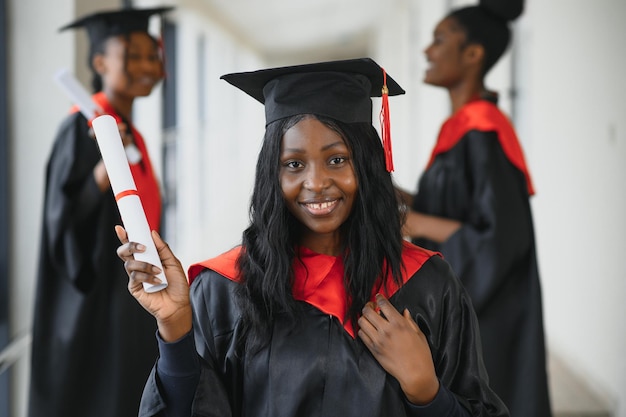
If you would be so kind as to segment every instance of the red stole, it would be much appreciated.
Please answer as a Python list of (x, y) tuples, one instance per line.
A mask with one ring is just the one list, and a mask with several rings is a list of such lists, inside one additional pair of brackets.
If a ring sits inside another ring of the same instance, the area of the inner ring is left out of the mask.
[(524, 174), (529, 195), (534, 195), (534, 190), (522, 149), (512, 124), (494, 103), (486, 100), (475, 100), (466, 104), (447, 120), (442, 126), (436, 143), (427, 166), (431, 165), (437, 155), (444, 153), (452, 149), (463, 136), (470, 130), (487, 131), (495, 131), (501, 146), (506, 156), (512, 164)]
[[(342, 257), (319, 254), (301, 246), (298, 253), (300, 258), (294, 259), (293, 269), (295, 278), (292, 291), (295, 299), (312, 305), (325, 313), (333, 316), (343, 323), (345, 330), (354, 338), (356, 333), (350, 321), (345, 319), (349, 304), (344, 282), (344, 269)], [(191, 266), (188, 271), (189, 283), (193, 281), (203, 269), (210, 269), (238, 283), (241, 278), (236, 264), (242, 248), (239, 246), (219, 256)], [(425, 262), (436, 253), (421, 248), (404, 241), (402, 259), (404, 263), (402, 278), (403, 284), (420, 269)], [(389, 299), (400, 287), (392, 280), (388, 280), (385, 288), (377, 287), (372, 290), (371, 302), (375, 300), (376, 293), (380, 293)]]
[[(160, 231), (161, 209), (161, 199), (159, 186), (153, 171), (145, 143), (141, 135), (129, 121), (128, 123), (134, 138), (135, 144), (141, 153), (142, 157), (141, 161), (136, 164), (129, 164), (131, 172), (151, 230)], [(98, 92), (92, 96), (93, 101), (98, 104), (105, 114), (111, 115), (119, 123), (124, 122), (115, 110), (110, 104), (106, 96), (103, 92)], [(73, 112), (78, 111), (78, 107), (74, 106), (71, 111)]]

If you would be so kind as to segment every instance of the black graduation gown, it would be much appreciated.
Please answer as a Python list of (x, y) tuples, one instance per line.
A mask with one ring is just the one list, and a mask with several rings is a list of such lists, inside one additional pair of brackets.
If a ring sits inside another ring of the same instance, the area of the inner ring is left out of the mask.
[(78, 112), (64, 120), (55, 140), (46, 173), (46, 189), (34, 313), (29, 417), (135, 416), (138, 411), (142, 389), (158, 352), (154, 337), (156, 326), (153, 318), (129, 294), (127, 288), (128, 278), (116, 253), (119, 244), (113, 226), (122, 223), (112, 192), (100, 193), (91, 172), (100, 158), (96, 140), (89, 136), (86, 119)]
[(413, 240), (416, 244), (442, 253), (469, 292), (478, 318), (483, 345), (484, 358), (491, 386), (508, 407), (513, 417), (543, 417), (551, 415), (548, 393), (545, 356), (541, 292), (536, 257), (534, 232), (526, 178), (505, 156), (496, 133), (473, 130), (465, 133), (452, 149), (437, 155), (421, 177), (412, 208), (419, 212), (459, 220), (464, 225), (443, 244), (421, 239)]
[[(305, 302), (301, 302), (302, 315), (296, 327), (280, 318), (274, 322), (270, 344), (252, 356), (242, 353), (237, 341), (242, 330), (235, 292), (239, 284), (207, 268), (196, 278), (191, 287), (191, 296), (194, 309), (194, 337), (201, 364), (200, 381), (195, 392), (192, 416), (355, 417), (409, 416), (406, 400), (396, 380), (385, 372), (358, 337), (354, 339), (336, 318)], [(399, 311), (408, 309), (427, 336), (438, 376), (441, 382), (473, 416), (508, 416), (507, 411), (501, 401), (488, 387), (478, 339), (477, 324), (469, 297), (447, 263), (438, 256), (433, 256), (389, 299)], [(153, 370), (143, 395), (140, 417), (159, 415), (167, 405), (161, 394), (157, 372)]]

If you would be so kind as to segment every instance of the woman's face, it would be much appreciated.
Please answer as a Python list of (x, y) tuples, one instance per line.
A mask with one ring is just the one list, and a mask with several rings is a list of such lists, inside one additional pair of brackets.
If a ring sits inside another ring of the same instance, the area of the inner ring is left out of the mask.
[(161, 79), (163, 75), (162, 63), (157, 46), (152, 38), (146, 32), (133, 32), (128, 37), (118, 36), (107, 39), (105, 47), (105, 53), (99, 57), (101, 60), (100, 65), (96, 67), (102, 78), (104, 90), (119, 95), (130, 97), (141, 97), (149, 95), (154, 87)]
[(289, 210), (303, 226), (304, 233), (299, 243), (319, 253), (337, 252), (341, 241), (340, 227), (350, 215), (357, 194), (358, 184), (351, 158), (351, 152), (340, 134), (313, 118), (306, 118), (287, 130), (283, 137), (281, 146), (279, 180), (284, 199)]
[(425, 83), (446, 88), (453, 87), (463, 79), (465, 67), (463, 56), (466, 37), (465, 33), (453, 18), (445, 18), (435, 27), (432, 43), (424, 50), (428, 65), (424, 78)]

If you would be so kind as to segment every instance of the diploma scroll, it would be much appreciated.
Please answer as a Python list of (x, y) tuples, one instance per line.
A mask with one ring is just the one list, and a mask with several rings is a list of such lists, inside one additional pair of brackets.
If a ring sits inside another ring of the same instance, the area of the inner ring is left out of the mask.
[[(137, 191), (136, 187), (124, 149), (116, 121), (111, 115), (103, 115), (95, 118), (92, 123), (95, 134), (117, 204), (122, 220), (130, 241), (140, 243), (146, 246), (146, 252), (134, 254), (135, 259), (149, 263), (163, 269), (160, 259), (152, 238), (151, 233), (143, 207)], [(144, 283), (144, 291), (149, 292), (154, 292), (167, 288), (167, 279), (162, 271), (158, 276), (164, 283), (157, 285)]]
[(55, 75), (55, 79), (64, 91), (78, 108), (85, 118), (89, 121), (95, 118), (97, 114), (102, 112), (93, 101), (91, 97), (69, 70), (62, 68)]
[[(57, 82), (87, 120), (91, 121), (97, 116), (103, 113), (103, 112), (92, 99), (90, 95), (69, 70), (63, 68), (58, 70), (54, 77)], [(142, 157), (141, 152), (133, 143), (124, 148), (128, 161), (133, 164), (139, 163)]]

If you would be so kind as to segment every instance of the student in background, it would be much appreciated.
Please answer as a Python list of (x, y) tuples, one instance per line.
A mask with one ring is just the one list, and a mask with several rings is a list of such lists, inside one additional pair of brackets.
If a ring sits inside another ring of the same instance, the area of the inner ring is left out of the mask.
[[(154, 337), (155, 327), (152, 317), (128, 296), (124, 269), (114, 253), (119, 243), (112, 229), (121, 220), (107, 174), (88, 120), (74, 108), (62, 123), (55, 139), (47, 167), (34, 319), (29, 407), (29, 417), (133, 416), (137, 414), (146, 376), (156, 359), (157, 347)], [(88, 32), (90, 43), (89, 66), (93, 73), (93, 99), (103, 113), (112, 115), (118, 122), (131, 167), (131, 171), (152, 229), (159, 230), (161, 215), (161, 200), (159, 186), (143, 139), (132, 123), (132, 111), (135, 98), (148, 96), (164, 75), (161, 52), (157, 40), (148, 33), (149, 17), (166, 12), (167, 8), (127, 9), (95, 13), (77, 20), (61, 29), (85, 28)]]
[(469, 292), (478, 317), (484, 355), (490, 385), (508, 407), (513, 417), (545, 417), (551, 415), (547, 381), (541, 293), (537, 262), (532, 216), (529, 198), (534, 192), (522, 149), (512, 125), (497, 106), (497, 95), (485, 87), (485, 76), (506, 50), (511, 35), (508, 22), (519, 16), (523, 7), (521, 0), (492, 0), (453, 11), (435, 26), (433, 43), (424, 51), (429, 65), (424, 78), (425, 83), (447, 89), (450, 98), (451, 115), (442, 126), (430, 160), (419, 181), (417, 193), (413, 195), (399, 190), (409, 209), (403, 231), (416, 244), (442, 253)]

